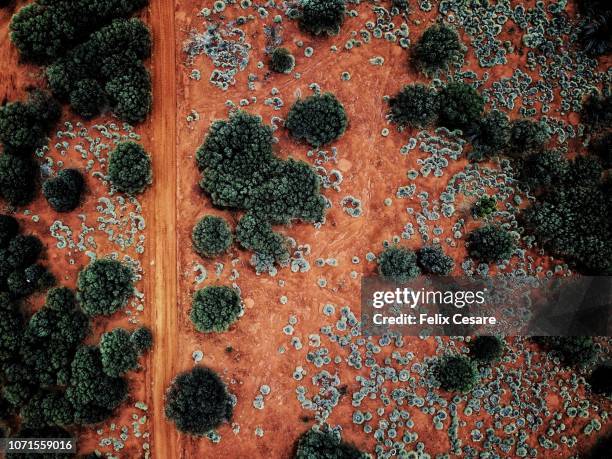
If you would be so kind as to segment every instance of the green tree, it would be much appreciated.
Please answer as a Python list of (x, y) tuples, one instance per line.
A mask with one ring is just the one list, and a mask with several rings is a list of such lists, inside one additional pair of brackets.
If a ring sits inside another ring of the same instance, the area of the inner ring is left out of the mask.
[(523, 156), (529, 153), (540, 151), (549, 139), (550, 135), (545, 124), (536, 122), (526, 119), (521, 119), (513, 122), (511, 126), (511, 133), (509, 147), (508, 151), (512, 156), (519, 157)]
[(343, 441), (339, 438), (338, 434), (317, 429), (312, 428), (301, 435), (297, 443), (294, 459), (365, 459), (370, 456), (358, 450), (355, 446)]
[(608, 95), (590, 94), (584, 101), (581, 110), (581, 120), (583, 124), (585, 124), (590, 131), (597, 131), (600, 129), (609, 127), (612, 122), (612, 95)]
[(31, 158), (20, 157), (8, 154), (0, 155), (0, 197), (4, 198), (11, 206), (22, 206), (30, 203), (35, 197), (36, 191), (38, 168), (37, 164)]
[(594, 393), (601, 394), (607, 396), (612, 395), (612, 366), (609, 361), (605, 363), (598, 365), (591, 374), (588, 379), (591, 389)]
[(193, 435), (203, 435), (220, 425), (223, 421), (230, 420), (233, 412), (233, 405), (225, 385), (214, 371), (206, 367), (197, 366), (192, 369), (178, 375), (167, 390), (165, 410), (166, 416), (175, 423), (179, 431)]
[(470, 256), (486, 263), (495, 262), (510, 259), (516, 248), (516, 237), (510, 232), (496, 225), (486, 225), (472, 231), (468, 237), (468, 251)]
[(303, 0), (300, 2), (301, 10), (300, 8), (299, 24), (302, 29), (310, 34), (317, 35), (325, 34), (330, 35), (337, 35), (344, 21), (344, 17), (346, 10), (346, 4), (345, 0)]
[(348, 124), (348, 119), (344, 107), (332, 93), (325, 93), (323, 94), (316, 94), (296, 101), (291, 108), (287, 116), (285, 126), (290, 132), (293, 137), (299, 140), (303, 140), (314, 147), (320, 147), (338, 139), (345, 131)]
[(417, 264), (417, 256), (413, 251), (404, 247), (394, 246), (390, 246), (381, 253), (378, 258), (378, 265), (379, 274), (387, 281), (399, 283), (405, 283), (416, 277), (420, 274), (420, 270)]
[(151, 330), (147, 327), (143, 326), (138, 328), (132, 333), (130, 338), (133, 345), (137, 352), (140, 354), (144, 353), (150, 349), (153, 345), (153, 336)]
[(237, 226), (236, 231), (236, 237), (241, 246), (244, 248), (265, 256), (276, 262), (281, 263), (288, 261), (289, 257), (287, 242), (281, 234), (274, 232), (271, 225), (267, 222), (251, 214), (247, 214), (242, 217)]
[(477, 337), (471, 341), (469, 345), (471, 358), (483, 363), (490, 363), (502, 357), (505, 348), (505, 344), (501, 339), (495, 336), (485, 335)]
[(454, 267), (454, 263), (453, 258), (445, 254), (439, 245), (431, 246), (422, 247), (417, 253), (417, 263), (420, 268), (425, 274), (444, 275), (449, 275), (452, 271)]
[(273, 72), (280, 73), (289, 74), (294, 69), (295, 65), (295, 59), (288, 49), (281, 47), (274, 49), (271, 55), (269, 64), (270, 68)]
[(463, 50), (462, 44), (456, 31), (448, 26), (436, 24), (428, 28), (423, 34), (413, 48), (412, 53), (412, 59), (418, 68), (427, 73), (447, 68), (452, 63), (461, 57)]
[(442, 89), (438, 96), (440, 99), (439, 124), (449, 129), (466, 129), (480, 121), (484, 106), (484, 99), (473, 87), (465, 83), (456, 82), (452, 82)]
[(449, 355), (439, 359), (434, 369), (436, 378), (439, 382), (442, 389), (451, 392), (469, 392), (477, 383), (479, 378), (477, 369), (472, 361), (467, 357), (460, 355)]
[(190, 318), (196, 329), (201, 332), (220, 332), (227, 331), (232, 324), (236, 321), (241, 314), (243, 310), (239, 294), (234, 288), (223, 286), (208, 286), (195, 292), (192, 303), (192, 308), (190, 314)]
[(90, 264), (79, 273), (77, 284), (77, 297), (84, 311), (91, 316), (104, 315), (110, 315), (126, 306), (128, 300), (134, 291), (132, 270), (118, 261), (110, 259), (98, 259)]
[(7, 247), (11, 239), (17, 235), (19, 231), (19, 223), (14, 217), (10, 215), (0, 214), (0, 247)]
[(435, 89), (420, 83), (415, 84), (405, 85), (399, 93), (389, 99), (390, 112), (389, 116), (391, 121), (401, 126), (419, 127), (420, 128), (430, 125), (436, 118), (439, 108), (439, 101)]
[(85, 119), (92, 119), (101, 113), (107, 104), (107, 97), (105, 92), (99, 82), (93, 79), (88, 78), (79, 81), (75, 83), (69, 97), (71, 107), (74, 112)]
[(131, 335), (129, 332), (121, 328), (117, 328), (109, 332), (103, 334), (99, 346), (103, 370), (108, 376), (115, 377), (122, 376), (129, 371), (136, 369), (138, 364), (138, 352), (130, 339)]
[(473, 132), (472, 139), (474, 147), (474, 152), (481, 157), (488, 156), (499, 155), (507, 150), (510, 139), (511, 129), (509, 120), (506, 114), (498, 110), (494, 109), (484, 115), (475, 127), (475, 132)]
[(75, 169), (64, 169), (59, 171), (56, 177), (50, 178), (45, 181), (42, 188), (43, 194), (51, 207), (58, 212), (69, 212), (75, 209), (79, 206), (85, 183), (82, 173)]
[(140, 194), (152, 181), (152, 171), (151, 158), (141, 145), (135, 142), (129, 141), (119, 143), (110, 155), (109, 160), (108, 170), (111, 183), (119, 190), (129, 194)]
[(232, 243), (233, 239), (230, 227), (226, 220), (220, 217), (210, 215), (206, 215), (200, 219), (194, 227), (192, 233), (192, 239), (193, 245), (197, 253), (205, 257), (213, 257), (221, 255), (227, 252)]

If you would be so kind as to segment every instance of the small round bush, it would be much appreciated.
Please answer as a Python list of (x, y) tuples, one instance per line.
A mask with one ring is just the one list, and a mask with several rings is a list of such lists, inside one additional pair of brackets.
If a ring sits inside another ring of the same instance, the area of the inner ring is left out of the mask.
[(454, 82), (448, 84), (439, 94), (440, 101), (439, 124), (449, 129), (465, 129), (475, 124), (480, 120), (484, 106), (484, 99), (473, 87), (464, 83)]
[(612, 395), (612, 364), (610, 362), (597, 366), (590, 376), (588, 380), (591, 386), (591, 390), (596, 393), (608, 396)]
[(487, 225), (472, 231), (468, 237), (468, 249), (470, 256), (486, 263), (495, 262), (508, 259), (511, 257), (516, 247), (516, 237), (508, 231), (498, 226), (492, 225)]
[(399, 283), (405, 283), (416, 277), (420, 274), (420, 270), (417, 264), (417, 257), (413, 251), (403, 247), (395, 246), (391, 246), (384, 250), (379, 256), (378, 263), (379, 274), (387, 281)]
[(133, 345), (137, 352), (141, 354), (147, 351), (152, 348), (153, 342), (153, 336), (151, 330), (147, 327), (142, 326), (138, 328), (132, 333), (130, 338)]
[(475, 386), (478, 380), (478, 372), (473, 362), (467, 357), (460, 355), (455, 355), (451, 356), (447, 356), (441, 359), (435, 369), (436, 377), (440, 383), (440, 387), (444, 390), (451, 392), (468, 392)]
[(301, 8), (299, 22), (300, 27), (305, 31), (314, 35), (322, 35), (320, 34), (335, 35), (338, 33), (343, 22), (346, 9), (346, 0), (303, 0), (300, 2)]
[(78, 115), (88, 120), (93, 118), (101, 113), (107, 103), (105, 91), (97, 81), (92, 79), (85, 79), (77, 82), (70, 94), (70, 104), (73, 111)]
[(195, 292), (192, 303), (190, 318), (196, 329), (201, 332), (220, 332), (227, 331), (230, 325), (235, 322), (242, 312), (242, 307), (240, 297), (238, 293), (235, 289), (224, 286), (209, 286)]
[(294, 69), (295, 65), (295, 59), (288, 49), (281, 47), (275, 49), (272, 54), (270, 60), (270, 68), (273, 72), (280, 73), (288, 74)]
[(518, 157), (542, 149), (550, 137), (548, 130), (545, 124), (536, 122), (526, 119), (521, 119), (513, 122), (511, 128), (511, 133), (508, 152), (513, 156)]
[(118, 377), (122, 376), (129, 371), (135, 369), (137, 366), (138, 353), (132, 343), (130, 333), (124, 329), (117, 328), (109, 332), (103, 334), (99, 345), (102, 365), (104, 373), (112, 377)]
[(476, 360), (485, 363), (490, 363), (500, 358), (503, 354), (505, 346), (503, 341), (496, 336), (484, 335), (477, 337), (470, 342), (470, 356)]
[(152, 173), (151, 158), (141, 145), (135, 142), (128, 141), (119, 143), (115, 149), (110, 155), (108, 170), (111, 183), (119, 190), (131, 195), (141, 193), (152, 182)]
[(19, 223), (13, 216), (9, 215), (0, 214), (0, 247), (4, 248), (9, 245), (10, 240), (18, 234), (19, 230)]
[(422, 247), (417, 253), (417, 262), (424, 274), (444, 275), (449, 275), (452, 271), (454, 267), (454, 262), (452, 258), (444, 253), (440, 246), (432, 246)]
[(473, 216), (477, 218), (484, 218), (489, 216), (494, 213), (497, 209), (497, 201), (495, 196), (491, 196), (485, 195), (480, 198), (474, 205), (472, 209)]
[(426, 30), (421, 37), (412, 50), (412, 59), (418, 68), (425, 72), (432, 72), (445, 68), (462, 55), (462, 44), (456, 31), (448, 26), (442, 25), (433, 25)]
[(348, 122), (344, 108), (332, 93), (325, 93), (323, 94), (316, 94), (305, 99), (296, 101), (289, 111), (285, 125), (293, 137), (299, 140), (303, 140), (314, 147), (319, 147), (329, 143), (337, 139), (345, 132)]
[(133, 280), (133, 273), (131, 269), (118, 261), (110, 259), (95, 260), (79, 273), (77, 284), (77, 297), (84, 311), (91, 316), (112, 314), (126, 305), (129, 298), (134, 293)]
[(436, 118), (439, 108), (439, 101), (435, 90), (430, 87), (420, 83), (411, 85), (407, 85), (397, 94), (389, 99), (391, 121), (401, 126), (422, 127), (430, 125)]
[(220, 217), (210, 215), (206, 215), (200, 219), (194, 227), (192, 233), (192, 242), (197, 253), (205, 257), (214, 257), (226, 253), (232, 243), (233, 239), (230, 227), (226, 220)]
[(337, 434), (316, 429), (310, 429), (300, 436), (293, 459), (364, 459), (370, 456), (361, 452), (354, 446), (341, 440)]
[(70, 212), (79, 206), (84, 186), (84, 179), (82, 174), (76, 169), (62, 169), (56, 177), (47, 179), (43, 184), (42, 190), (45, 197), (51, 207), (58, 212)]
[(217, 427), (224, 421), (231, 419), (233, 408), (230, 396), (227, 391), (225, 385), (214, 371), (206, 367), (198, 366), (177, 376), (168, 389), (166, 394), (165, 415), (174, 422), (179, 431), (193, 435), (204, 435), (211, 430)]

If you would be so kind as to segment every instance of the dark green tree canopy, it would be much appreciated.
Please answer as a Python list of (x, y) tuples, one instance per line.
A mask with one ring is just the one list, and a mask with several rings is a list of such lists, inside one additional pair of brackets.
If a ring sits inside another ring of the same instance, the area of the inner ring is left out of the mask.
[(320, 34), (337, 35), (343, 22), (346, 9), (346, 0), (303, 0), (300, 2), (301, 10), (300, 8), (299, 25), (303, 30), (314, 35), (322, 35)]
[(448, 26), (436, 24), (428, 28), (423, 34), (412, 50), (412, 59), (418, 68), (427, 73), (446, 68), (457, 59), (461, 57), (463, 47), (456, 31)]
[(179, 374), (167, 390), (165, 410), (166, 416), (175, 423), (179, 431), (193, 435), (203, 435), (220, 425), (223, 421), (230, 420), (233, 412), (233, 405), (225, 385), (214, 371), (206, 367), (196, 366), (192, 370)]
[(99, 346), (103, 371), (109, 376), (114, 377), (122, 376), (129, 371), (136, 369), (138, 364), (138, 352), (132, 342), (130, 333), (122, 328), (117, 328), (102, 335)]
[(99, 82), (93, 79), (83, 79), (75, 83), (74, 87), (70, 93), (69, 100), (72, 110), (78, 115), (86, 119), (91, 119), (100, 114), (103, 110), (107, 103), (107, 96)]
[(510, 232), (499, 226), (493, 225), (485, 225), (471, 232), (468, 237), (468, 251), (470, 256), (486, 263), (496, 262), (506, 260), (510, 258), (516, 249), (516, 237)]
[(584, 336), (571, 336), (567, 337), (561, 336), (545, 336), (533, 338), (534, 340), (545, 349), (553, 352), (560, 356), (564, 364), (568, 366), (577, 366), (579, 367), (586, 366), (595, 361), (597, 357), (598, 353), (596, 345), (592, 337)]
[(600, 159), (602, 166), (606, 169), (612, 168), (612, 130), (602, 135), (593, 139), (589, 145), (589, 151)]
[(16, 236), (19, 232), (19, 223), (14, 217), (10, 215), (0, 214), (0, 247), (4, 248), (9, 245), (10, 240)]
[(449, 129), (466, 129), (474, 125), (480, 121), (484, 106), (484, 100), (477, 90), (468, 84), (457, 82), (452, 82), (447, 85), (439, 94), (440, 101), (439, 124)]
[(339, 138), (345, 131), (348, 124), (348, 119), (343, 106), (332, 93), (328, 93), (311, 95), (305, 99), (301, 99), (295, 102), (288, 113), (285, 126), (290, 132), (293, 137), (299, 140), (303, 140), (314, 147), (320, 147), (329, 143)]
[(367, 459), (368, 455), (360, 451), (354, 446), (341, 440), (337, 434), (313, 428), (307, 431), (301, 435), (297, 443), (294, 459)]
[(394, 246), (390, 246), (381, 253), (378, 258), (378, 267), (379, 273), (385, 280), (400, 283), (405, 283), (414, 278), (420, 274), (420, 270), (417, 264), (417, 256), (413, 251), (404, 247)]
[(116, 260), (108, 259), (98, 259), (90, 264), (79, 273), (77, 284), (77, 297), (84, 311), (91, 316), (104, 315), (109, 315), (125, 307), (129, 298), (133, 293), (133, 272), (129, 267)]
[(35, 198), (38, 178), (37, 179), (39, 168), (35, 161), (30, 158), (11, 155), (6, 153), (0, 156), (0, 197), (4, 198), (11, 206), (22, 206), (30, 203)]
[(143, 326), (138, 328), (132, 333), (130, 338), (133, 345), (137, 352), (140, 354), (144, 353), (151, 349), (153, 345), (153, 336), (151, 330), (147, 327)]
[(475, 127), (475, 131), (472, 135), (472, 139), (474, 147), (474, 151), (482, 157), (498, 155), (506, 151), (510, 140), (510, 132), (511, 134), (510, 122), (506, 114), (501, 111), (494, 109), (484, 115)]
[(608, 361), (604, 363), (597, 366), (591, 374), (588, 380), (589, 383), (593, 392), (607, 396), (612, 395), (612, 363)]
[(294, 69), (295, 65), (295, 59), (288, 49), (281, 47), (274, 49), (271, 55), (269, 64), (270, 68), (273, 72), (280, 73), (289, 74)]
[(469, 392), (477, 383), (479, 378), (477, 369), (473, 362), (468, 357), (461, 355), (449, 355), (440, 359), (434, 369), (436, 377), (440, 384), (440, 386), (443, 390), (453, 392)]
[(42, 191), (50, 206), (57, 212), (69, 212), (75, 209), (79, 206), (81, 200), (81, 196), (85, 185), (83, 176), (80, 171), (73, 169), (62, 169), (55, 177), (47, 179), (43, 184)]
[(234, 323), (242, 313), (242, 306), (239, 293), (234, 288), (223, 286), (209, 286), (195, 292), (192, 303), (192, 308), (190, 314), (190, 318), (196, 329), (201, 332), (220, 332), (227, 331), (230, 325)]
[(522, 119), (512, 122), (511, 129), (511, 133), (508, 152), (513, 156), (523, 156), (526, 154), (541, 150), (549, 140), (550, 136), (548, 129), (545, 124), (532, 121), (528, 119)]
[(453, 258), (445, 254), (439, 245), (431, 246), (422, 247), (417, 253), (417, 261), (418, 265), (425, 274), (444, 275), (449, 275), (452, 271), (454, 267), (454, 263)]
[(581, 111), (581, 120), (583, 124), (585, 124), (590, 131), (597, 131), (603, 128), (608, 128), (612, 123), (612, 95), (600, 95), (592, 94), (585, 99)]
[(273, 231), (272, 227), (268, 222), (249, 213), (242, 217), (237, 226), (236, 231), (236, 237), (241, 246), (246, 249), (268, 258), (273, 262), (283, 263), (289, 260), (289, 255), (287, 242), (282, 235)]
[(479, 362), (488, 363), (492, 362), (500, 358), (503, 354), (505, 347), (504, 343), (499, 337), (487, 335), (483, 335), (475, 338), (469, 343), (471, 357)]
[(119, 143), (115, 149), (110, 155), (109, 160), (108, 170), (111, 183), (119, 190), (129, 194), (137, 194), (143, 192), (146, 187), (152, 182), (152, 169), (151, 158), (141, 145), (135, 142), (128, 141)]
[(432, 88), (420, 83), (415, 84), (406, 85), (399, 93), (389, 99), (390, 112), (389, 116), (390, 120), (400, 126), (423, 127), (430, 125), (435, 119), (439, 110), (439, 101), (436, 91)]
[(194, 227), (192, 233), (192, 242), (197, 253), (205, 257), (214, 257), (225, 253), (231, 245), (233, 240), (231, 229), (225, 219), (211, 215), (206, 215), (200, 219)]

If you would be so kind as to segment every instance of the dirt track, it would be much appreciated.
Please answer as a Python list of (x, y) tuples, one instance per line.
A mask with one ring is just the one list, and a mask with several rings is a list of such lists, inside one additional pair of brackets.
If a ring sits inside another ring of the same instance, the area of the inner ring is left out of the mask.
[(177, 242), (175, 237), (176, 221), (176, 99), (177, 95), (175, 66), (176, 62), (174, 35), (174, 4), (165, 0), (156, 0), (151, 3), (151, 25), (155, 45), (152, 62), (153, 88), (155, 104), (152, 117), (152, 142), (155, 146), (153, 166), (155, 181), (146, 217), (148, 228), (154, 228), (153, 240), (149, 242), (149, 278), (145, 288), (152, 312), (152, 325), (155, 341), (149, 373), (153, 391), (153, 445), (154, 457), (172, 458), (178, 455), (178, 435), (165, 419), (163, 398), (166, 386), (175, 373), (174, 359), (176, 352), (177, 310), (176, 306), (177, 290)]

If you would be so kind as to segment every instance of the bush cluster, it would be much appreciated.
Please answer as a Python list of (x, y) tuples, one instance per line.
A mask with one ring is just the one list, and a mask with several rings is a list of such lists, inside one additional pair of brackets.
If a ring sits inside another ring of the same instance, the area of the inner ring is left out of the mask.
[(343, 23), (346, 10), (346, 0), (301, 0), (300, 6), (299, 24), (302, 30), (314, 35), (322, 35), (320, 34), (334, 35), (338, 34)]
[(454, 267), (454, 261), (452, 257), (445, 254), (439, 245), (427, 246), (418, 250), (417, 255), (417, 264), (424, 274), (445, 275), (449, 275), (452, 271)]
[(341, 440), (338, 435), (334, 433), (313, 428), (303, 433), (299, 438), (296, 448), (294, 459), (365, 459), (370, 456), (362, 452), (352, 445)]
[(84, 188), (84, 178), (80, 171), (73, 169), (64, 169), (59, 171), (56, 177), (50, 178), (45, 181), (42, 188), (43, 194), (51, 207), (58, 212), (70, 212), (79, 206), (81, 200), (81, 196)]
[(417, 263), (417, 256), (413, 251), (404, 247), (394, 246), (390, 246), (381, 253), (378, 258), (378, 265), (379, 274), (387, 281), (399, 283), (405, 283), (416, 277), (421, 273)]
[(477, 337), (470, 342), (470, 356), (477, 361), (488, 364), (500, 358), (503, 354), (505, 347), (504, 342), (496, 336), (484, 335)]
[(418, 82), (417, 84), (407, 85), (397, 94), (389, 99), (390, 112), (389, 117), (391, 121), (402, 127), (405, 126), (422, 128), (432, 124), (436, 118), (439, 111), (440, 102), (436, 91), (432, 88)]
[(118, 261), (110, 259), (98, 259), (90, 264), (79, 273), (77, 284), (77, 296), (84, 311), (90, 316), (109, 315), (125, 307), (129, 298), (134, 293), (132, 269)]
[(449, 355), (441, 359), (437, 364), (435, 371), (438, 380), (442, 389), (451, 392), (468, 392), (475, 386), (479, 378), (478, 372), (475, 365), (468, 357), (460, 355)]
[(288, 49), (281, 47), (274, 49), (270, 58), (270, 63), (269, 61), (270, 68), (273, 72), (280, 73), (289, 74), (294, 69), (295, 65), (295, 59)]
[(208, 286), (195, 292), (193, 296), (190, 318), (195, 327), (198, 331), (207, 333), (212, 332), (220, 332), (227, 331), (232, 324), (236, 321), (241, 314), (243, 309), (238, 291), (234, 288), (223, 286)]
[(447, 68), (451, 64), (461, 57), (463, 52), (463, 46), (456, 31), (448, 26), (436, 24), (428, 28), (423, 34), (413, 48), (412, 53), (412, 60), (418, 68), (427, 73), (434, 72), (438, 70)]
[(348, 122), (345, 110), (343, 106), (332, 93), (325, 93), (323, 94), (315, 94), (304, 99), (296, 101), (291, 108), (287, 116), (285, 126), (294, 138), (304, 141), (314, 147), (320, 147), (336, 140), (345, 132)]
[(70, 103), (74, 111), (85, 118), (91, 118), (105, 110), (108, 105), (119, 118), (129, 123), (137, 123), (143, 121), (151, 110), (151, 81), (149, 73), (142, 62), (151, 55), (151, 39), (149, 29), (139, 19), (116, 19), (109, 24), (96, 31), (85, 41), (51, 64), (46, 72), (50, 87), (57, 97)]
[(192, 233), (192, 243), (197, 253), (205, 257), (214, 257), (223, 254), (228, 250), (232, 243), (233, 239), (232, 233), (229, 225), (226, 220), (220, 217), (210, 215), (206, 215), (200, 219), (194, 227)]
[(110, 155), (108, 165), (108, 172), (111, 183), (120, 191), (124, 192), (131, 195), (142, 193), (147, 186), (152, 182), (152, 169), (151, 158), (141, 145), (135, 142), (129, 141), (119, 143)]
[(477, 259), (482, 262), (489, 263), (501, 261), (509, 259), (515, 251), (517, 240), (514, 234), (507, 230), (495, 225), (486, 225), (471, 232), (468, 237), (468, 251), (470, 256)]
[(192, 369), (178, 375), (167, 390), (166, 394), (165, 415), (174, 422), (179, 431), (193, 435), (203, 435), (217, 427), (224, 421), (230, 420), (233, 412), (232, 400), (228, 393), (225, 385), (214, 371), (206, 367), (197, 366)]

